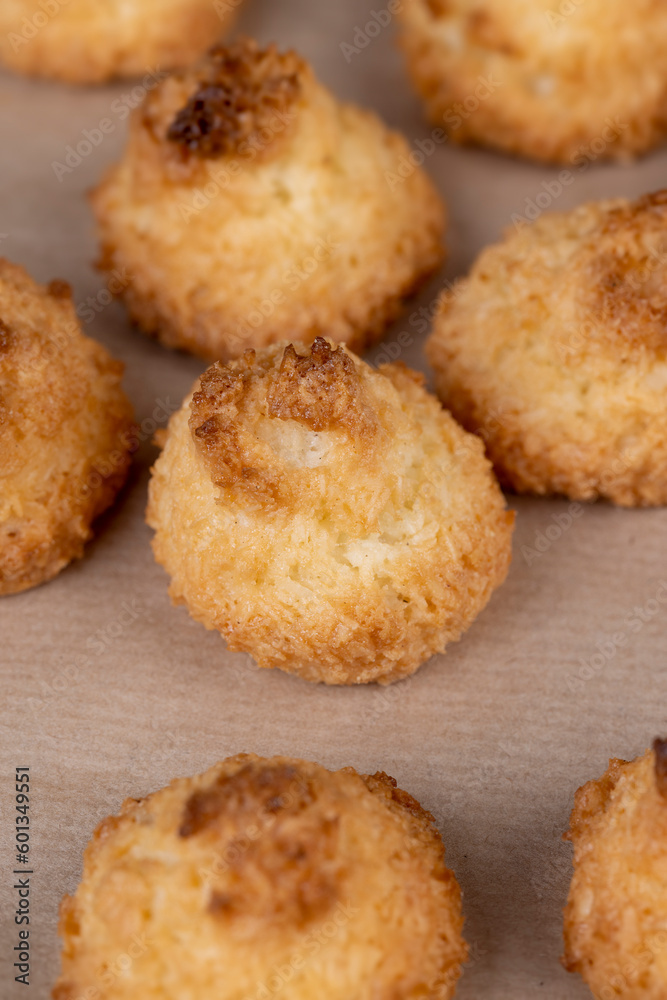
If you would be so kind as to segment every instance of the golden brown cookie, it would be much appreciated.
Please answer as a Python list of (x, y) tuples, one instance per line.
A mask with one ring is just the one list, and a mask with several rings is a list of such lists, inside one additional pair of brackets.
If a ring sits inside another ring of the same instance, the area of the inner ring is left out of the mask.
[(49, 580), (73, 559), (82, 556), (84, 544), (92, 535), (91, 522), (111, 504), (126, 477), (135, 440), (131, 406), (120, 386), (124, 365), (112, 359), (101, 346), (82, 334), (66, 282), (54, 281), (45, 287), (36, 284), (21, 267), (0, 260), (0, 507), (0, 595), (20, 591)]
[(203, 54), (231, 25), (242, 0), (39, 0), (3, 0), (0, 4), (0, 61), (15, 70), (32, 75), (56, 78), (73, 83), (95, 83), (115, 77), (138, 77), (188, 65)]
[(565, 914), (565, 967), (581, 974), (598, 1000), (663, 1000), (667, 993), (667, 741), (655, 740), (653, 750), (630, 762), (612, 758), (606, 774), (577, 790), (568, 836), (574, 845), (574, 873)]
[(74, 896), (62, 900), (60, 930), (63, 941), (62, 972), (53, 993), (54, 1000), (88, 997), (96, 988), (105, 1000), (161, 1000), (168, 995), (198, 1000), (240, 1000), (278, 995), (287, 1000), (449, 1000), (468, 952), (462, 937), (461, 894), (453, 873), (444, 865), (444, 849), (432, 816), (382, 772), (366, 777), (348, 767), (333, 773), (316, 764), (284, 757), (266, 758), (243, 754), (226, 759), (197, 777), (180, 779), (143, 800), (126, 800), (119, 815), (106, 819), (97, 829), (85, 853), (83, 878)]
[(170, 595), (204, 625), (220, 631), (231, 649), (249, 651), (261, 667), (278, 667), (311, 680), (334, 684), (390, 682), (406, 676), (468, 628), (508, 572), (512, 521), (477, 438), (465, 433), (422, 386), (423, 377), (396, 363), (374, 370), (345, 349), (318, 338), (312, 347), (276, 345), (210, 368), (170, 423), (165, 447), (153, 469), (147, 521), (155, 530), (154, 555), (172, 577)]
[(456, 142), (475, 142), (541, 160), (584, 165), (600, 158), (620, 158), (644, 152), (663, 140), (667, 130), (667, 9), (661, 0), (639, 0), (631, 5), (620, 0), (405, 0), (401, 7), (402, 40), (413, 82), (426, 104), (430, 118)]
[(662, 191), (631, 202), (621, 199), (585, 204), (568, 213), (544, 215), (532, 225), (507, 232), (503, 241), (482, 251), (468, 277), (443, 296), (426, 352), (436, 372), (436, 388), (445, 405), (464, 426), (482, 436), (502, 482), (519, 492), (564, 494), (575, 500), (607, 499), (624, 506), (665, 504), (667, 491), (667, 192)]
[(319, 332), (360, 349), (378, 339), (403, 302), (441, 262), (444, 209), (434, 187), (422, 171), (411, 167), (402, 178), (395, 171), (409, 152), (405, 139), (386, 128), (373, 113), (339, 102), (316, 81), (309, 65), (293, 52), (282, 53), (247, 40), (230, 47), (214, 49), (201, 67), (172, 76), (151, 92), (132, 118), (127, 152), (92, 197), (102, 245), (103, 268), (127, 268), (133, 279), (123, 294), (133, 320), (168, 346), (184, 348), (211, 360), (230, 358), (249, 348), (291, 338), (311, 342)]

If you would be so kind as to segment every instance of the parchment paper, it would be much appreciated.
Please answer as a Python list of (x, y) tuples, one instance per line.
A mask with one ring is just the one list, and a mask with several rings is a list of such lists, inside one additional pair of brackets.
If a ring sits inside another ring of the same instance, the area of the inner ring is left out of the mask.
[[(143, 518), (154, 420), (176, 407), (203, 366), (198, 360), (166, 351), (131, 328), (120, 305), (107, 305), (104, 279), (90, 266), (96, 251), (85, 193), (122, 151), (125, 127), (119, 111), (132, 85), (82, 89), (29, 81), (0, 74), (0, 253), (26, 266), (40, 281), (62, 276), (73, 284), (77, 302), (93, 299), (93, 319), (83, 327), (127, 363), (126, 383), (145, 437), (128, 487), (101, 525), (85, 557), (44, 587), (0, 601), (2, 765), (0, 997), (46, 999), (58, 967), (57, 909), (60, 896), (78, 884), (83, 849), (99, 819), (117, 810), (125, 796), (139, 796), (237, 751), (295, 754), (334, 768), (349, 764), (366, 773), (384, 768), (435, 814), (462, 889), (472, 959), (460, 985), (460, 1000), (572, 1000), (590, 995), (578, 979), (560, 969), (561, 915), (570, 876), (570, 847), (561, 842), (576, 787), (605, 769), (609, 755), (633, 757), (666, 729), (664, 653), (667, 607), (657, 596), (666, 573), (667, 511), (623, 511), (602, 505), (583, 508), (567, 525), (568, 502), (509, 498), (519, 512), (511, 577), (462, 641), (428, 663), (412, 679), (391, 688), (329, 689), (254, 668), (248, 656), (228, 653), (221, 639), (169, 605), (166, 576), (153, 560)], [(393, 23), (346, 57), (340, 43), (350, 44), (384, 0), (249, 0), (238, 30), (298, 48), (312, 60), (320, 77), (342, 97), (372, 107), (413, 141), (430, 135), (396, 49)], [(390, 332), (385, 342), (408, 363), (423, 369), (422, 335), (404, 349), (411, 311), (429, 307), (444, 281), (465, 271), (474, 257), (561, 172), (478, 150), (460, 150), (443, 143), (424, 164), (450, 205), (449, 265)], [(14, 983), (14, 767), (31, 766), (32, 853), (31, 986)], [(593, 165), (576, 173), (550, 207), (564, 209), (589, 198), (643, 193), (664, 184), (667, 153), (659, 152), (630, 167)], [(115, 126), (81, 163), (58, 180), (52, 166), (106, 117)], [(620, 630), (628, 634), (625, 644), (609, 642)]]

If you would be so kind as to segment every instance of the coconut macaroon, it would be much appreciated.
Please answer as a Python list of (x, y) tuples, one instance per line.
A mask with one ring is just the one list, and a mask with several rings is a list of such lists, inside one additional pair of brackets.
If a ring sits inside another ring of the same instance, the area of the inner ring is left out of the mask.
[(172, 578), (170, 595), (204, 625), (221, 632), (231, 649), (250, 652), (261, 667), (275, 667), (329, 684), (388, 683), (409, 675), (432, 654), (441, 651), (470, 625), (508, 572), (513, 514), (508, 514), (478, 438), (465, 433), (422, 386), (423, 377), (396, 363), (374, 370), (345, 349), (318, 338), (312, 347), (275, 345), (225, 365), (218, 362), (202, 376), (193, 395), (171, 419), (164, 449), (155, 465), (149, 493), (148, 523), (155, 529), (154, 553)]
[(639, 0), (631, 4), (616, 0), (588, 0), (565, 4), (560, 0), (406, 0), (401, 9), (402, 39), (412, 79), (425, 102), (430, 118), (457, 142), (472, 141), (541, 160), (580, 163), (604, 157), (620, 158), (642, 153), (664, 139), (667, 129), (667, 9), (661, 0)]
[(186, 66), (199, 57), (230, 27), (241, 0), (46, 0), (38, 4), (33, 0), (2, 0), (0, 7), (0, 61), (18, 72), (58, 79), (73, 83), (95, 83), (115, 77), (137, 77), (147, 73)]
[(244, 754), (226, 759), (197, 777), (181, 779), (142, 800), (126, 800), (119, 815), (102, 821), (85, 853), (83, 877), (74, 897), (65, 897), (61, 908), (62, 972), (52, 996), (58, 1000), (103, 994), (106, 1000), (162, 1000), (165, 996), (204, 1000), (235, 1000), (278, 994), (285, 1000), (449, 1000), (468, 952), (462, 937), (461, 894), (453, 873), (444, 865), (444, 848), (432, 816), (385, 774), (360, 775), (350, 767), (333, 773), (318, 765), (284, 757), (265, 758)]
[(134, 279), (122, 294), (138, 326), (170, 346), (184, 348), (210, 360), (227, 359), (245, 350), (292, 337), (309, 342), (322, 332), (359, 350), (378, 339), (403, 302), (441, 262), (444, 209), (432, 184), (419, 168), (396, 173), (410, 152), (404, 138), (386, 128), (373, 113), (339, 102), (316, 81), (308, 64), (293, 52), (282, 53), (247, 40), (228, 48), (216, 48), (199, 68), (172, 76), (151, 92), (132, 119), (127, 151), (92, 197), (102, 244), (102, 268), (128, 268)]
[(503, 241), (482, 251), (469, 276), (442, 299), (427, 350), (441, 398), (461, 424), (482, 436), (502, 482), (519, 492), (566, 495), (575, 500), (605, 498), (624, 506), (664, 504), (667, 498), (667, 194), (663, 191), (632, 202), (622, 199), (586, 204), (568, 213), (544, 215), (531, 226), (507, 233)]
[(565, 967), (574, 972), (579, 972), (599, 1000), (663, 1000), (667, 993), (667, 741), (655, 740), (653, 750), (631, 762), (612, 759), (606, 774), (578, 789), (567, 838), (574, 844), (574, 873), (565, 914)]
[(0, 594), (16, 593), (50, 579), (73, 559), (82, 555), (84, 544), (92, 535), (91, 522), (111, 504), (126, 477), (135, 440), (131, 406), (120, 386), (123, 365), (112, 359), (102, 347), (82, 334), (66, 283), (56, 280), (45, 288), (35, 283), (22, 268), (0, 259), (0, 551)]

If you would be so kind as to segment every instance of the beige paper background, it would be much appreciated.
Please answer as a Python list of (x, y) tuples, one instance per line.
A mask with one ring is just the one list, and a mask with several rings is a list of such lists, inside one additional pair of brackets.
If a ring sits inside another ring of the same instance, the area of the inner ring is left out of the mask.
[[(463, 640), (402, 684), (389, 688), (329, 689), (253, 668), (248, 656), (227, 653), (222, 641), (169, 605), (166, 575), (153, 563), (143, 517), (148, 469), (156, 453), (148, 441), (142, 446), (128, 487), (102, 524), (84, 559), (45, 587), (0, 602), (2, 821), (0, 828), (1, 887), (0, 996), (46, 998), (58, 967), (57, 906), (62, 893), (76, 888), (83, 849), (96, 823), (129, 796), (138, 796), (240, 750), (301, 755), (333, 768), (350, 764), (362, 771), (386, 770), (434, 813), (465, 895), (466, 933), (474, 955), (459, 989), (460, 1000), (573, 1000), (589, 995), (583, 985), (560, 969), (561, 915), (570, 873), (570, 848), (560, 841), (576, 787), (605, 768), (609, 755), (634, 756), (667, 729), (665, 658), (666, 608), (662, 608), (577, 693), (567, 681), (609, 635), (625, 628), (626, 617), (651, 600), (666, 574), (667, 512), (590, 507), (530, 565), (520, 551), (567, 509), (567, 502), (511, 499), (519, 512), (511, 577)], [(90, 266), (95, 254), (92, 221), (83, 195), (122, 150), (124, 127), (110, 111), (111, 101), (132, 89), (127, 85), (81, 90), (14, 78), (0, 74), (0, 253), (27, 266), (40, 281), (60, 276), (72, 282), (77, 302), (98, 294), (105, 284)], [(412, 140), (429, 135), (419, 104), (409, 89), (391, 25), (347, 64), (340, 49), (374, 7), (368, 0), (251, 0), (241, 20), (241, 30), (299, 48), (340, 96), (369, 105)], [(425, 165), (451, 207), (449, 266), (387, 335), (390, 345), (407, 329), (409, 311), (432, 302), (444, 279), (464, 272), (481, 246), (497, 238), (511, 217), (558, 172), (492, 154), (444, 146)], [(131, 329), (120, 306), (112, 304), (84, 327), (127, 363), (126, 385), (141, 421), (150, 420), (159, 399), (177, 405), (202, 366), (198, 361), (164, 350)], [(27, 764), (32, 774), (33, 968), (29, 991), (13, 982), (10, 953), (15, 940), (10, 872), (13, 867), (13, 767)], [(560, 210), (592, 197), (638, 194), (664, 184), (667, 153), (661, 152), (629, 167), (602, 166), (580, 173), (554, 205)], [(108, 115), (117, 127), (78, 168), (58, 183), (50, 164)], [(401, 357), (422, 369), (421, 337)], [(124, 601), (134, 607), (137, 616), (117, 634)]]

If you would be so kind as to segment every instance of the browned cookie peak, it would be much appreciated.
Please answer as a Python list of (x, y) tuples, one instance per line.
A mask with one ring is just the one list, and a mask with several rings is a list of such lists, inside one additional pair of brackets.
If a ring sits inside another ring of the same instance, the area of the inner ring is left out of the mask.
[(285, 500), (284, 476), (267, 466), (264, 455), (257, 451), (255, 439), (244, 432), (239, 420), (258, 401), (269, 417), (278, 420), (295, 420), (313, 432), (338, 430), (359, 438), (377, 428), (377, 421), (369, 405), (360, 375), (351, 356), (341, 348), (333, 348), (322, 338), (318, 338), (305, 354), (299, 354), (291, 343), (283, 349), (281, 362), (268, 370), (252, 349), (239, 360), (213, 366), (202, 375), (199, 390), (193, 395), (189, 425), (198, 451), (204, 459), (214, 484), (222, 488), (253, 495), (266, 501)]
[(210, 828), (223, 816), (232, 816), (239, 821), (250, 821), (262, 812), (274, 814), (289, 808), (294, 813), (313, 801), (306, 781), (292, 765), (260, 760), (249, 763), (231, 775), (221, 773), (213, 784), (203, 789), (197, 789), (186, 801), (178, 834), (183, 838), (188, 838)]
[(269, 415), (283, 419), (295, 419), (316, 431), (328, 430), (341, 425), (348, 427), (369, 422), (360, 399), (362, 395), (361, 380), (352, 358), (340, 348), (332, 349), (324, 338), (318, 337), (307, 355), (298, 355), (291, 343), (285, 349), (278, 373), (272, 383), (267, 396)]
[(248, 141), (275, 120), (276, 116), (287, 112), (301, 94), (300, 75), (304, 67), (302, 60), (292, 51), (279, 53), (275, 44), (261, 50), (255, 41), (245, 39), (229, 47), (219, 46), (211, 50), (203, 78), (185, 106), (178, 112), (167, 132), (167, 138), (192, 153), (203, 158), (215, 158), (238, 150), (243, 141)]
[(655, 770), (656, 784), (659, 792), (662, 797), (667, 800), (667, 740), (656, 738), (653, 745), (655, 757)]
[[(185, 839), (200, 836), (216, 839), (230, 823), (249, 834), (239, 836), (240, 848), (231, 863), (231, 879), (223, 891), (212, 891), (207, 910), (220, 921), (251, 914), (264, 918), (269, 910), (282, 919), (300, 925), (327, 912), (338, 898), (331, 862), (337, 846), (338, 825), (336, 818), (322, 812), (312, 778), (304, 774), (293, 764), (278, 760), (252, 760), (233, 774), (220, 773), (214, 782), (193, 792), (185, 803), (178, 835)], [(249, 879), (273, 885), (270, 903), (249, 895), (243, 884)]]
[(14, 340), (14, 335), (10, 327), (0, 318), (0, 353), (3, 352), (8, 351)]

